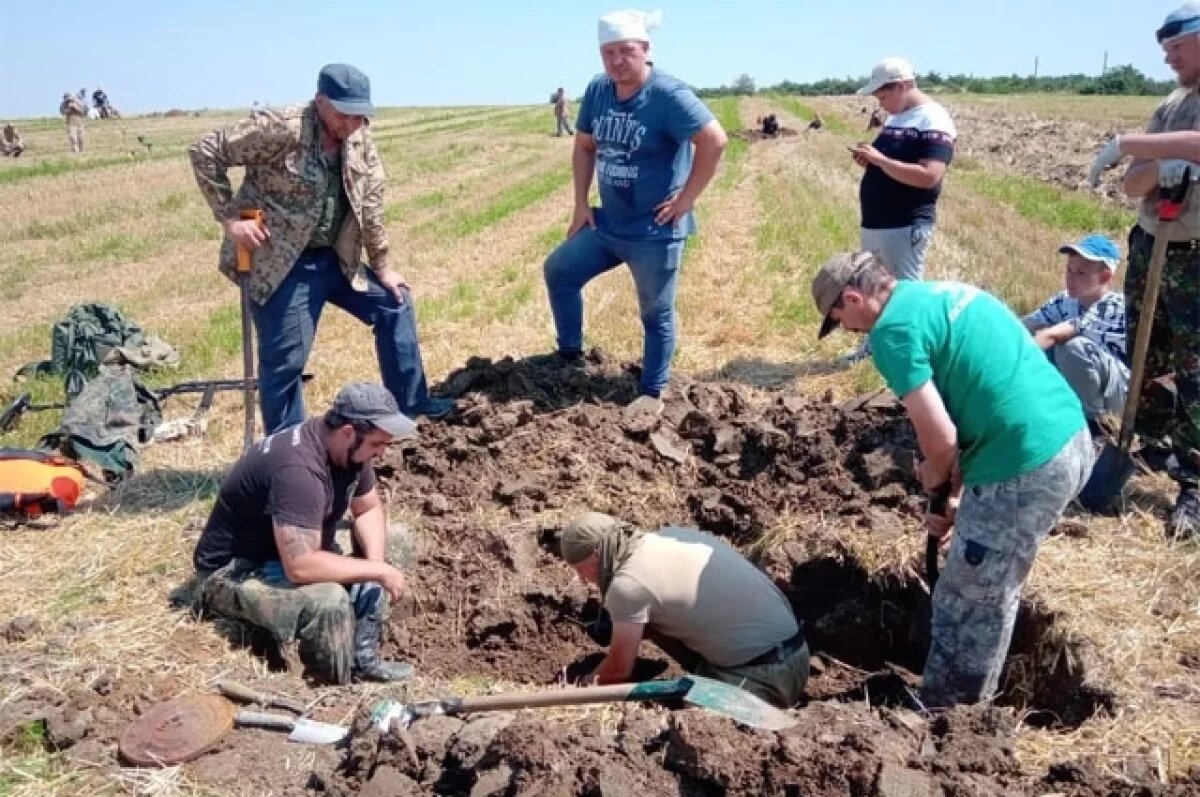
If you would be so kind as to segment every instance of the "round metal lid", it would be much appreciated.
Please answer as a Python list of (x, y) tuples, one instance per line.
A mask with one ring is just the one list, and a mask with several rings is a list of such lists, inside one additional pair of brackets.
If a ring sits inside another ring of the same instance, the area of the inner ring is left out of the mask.
[(234, 707), (227, 699), (216, 695), (191, 694), (159, 704), (128, 726), (120, 738), (118, 747), (122, 760), (134, 766), (157, 767), (168, 766), (192, 760), (212, 748), (233, 727)]

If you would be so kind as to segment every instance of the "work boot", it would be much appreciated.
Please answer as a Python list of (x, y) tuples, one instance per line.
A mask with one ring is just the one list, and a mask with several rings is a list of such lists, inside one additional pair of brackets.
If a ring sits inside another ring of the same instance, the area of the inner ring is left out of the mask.
[(439, 420), (450, 414), (455, 408), (455, 400), (450, 398), (442, 398), (430, 396), (414, 408), (411, 414), (414, 418), (418, 416), (424, 416), (428, 419), (433, 420)]
[(356, 620), (354, 646), (354, 677), (361, 681), (389, 682), (404, 681), (412, 678), (415, 673), (413, 666), (405, 662), (398, 662), (381, 659), (379, 652), (381, 624), (377, 616), (369, 615)]
[(1167, 535), (1177, 540), (1200, 539), (1200, 487), (1184, 486), (1180, 492), (1167, 524)]

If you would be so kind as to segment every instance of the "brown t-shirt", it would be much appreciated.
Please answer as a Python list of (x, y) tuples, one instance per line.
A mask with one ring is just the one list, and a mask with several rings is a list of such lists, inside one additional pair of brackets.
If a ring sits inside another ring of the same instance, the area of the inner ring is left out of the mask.
[[(1146, 133), (1173, 132), (1177, 131), (1200, 130), (1200, 92), (1195, 88), (1181, 88), (1177, 89), (1158, 106), (1146, 129)], [(1173, 231), (1170, 235), (1170, 240), (1185, 241), (1200, 239), (1200, 191), (1192, 190), (1178, 219), (1173, 225)], [(1154, 235), (1157, 228), (1157, 191), (1153, 191), (1142, 200), (1139, 209), (1139, 225), (1148, 233)]]
[(786, 599), (770, 578), (724, 541), (694, 529), (668, 528), (646, 535), (627, 561), (616, 571), (604, 601), (614, 623), (627, 622), (649, 625), (662, 634), (680, 642), (713, 665), (727, 667), (742, 665), (796, 634), (799, 626)]
[(331, 462), (324, 442), (322, 418), (314, 418), (268, 437), (254, 445), (236, 464), (223, 481), (214, 507), (194, 552), (193, 562), (197, 571), (214, 571), (236, 557), (262, 562), (281, 559), (274, 538), (274, 522), (322, 531), (322, 550), (332, 550), (337, 523), (344, 516), (352, 498), (364, 495), (377, 485), (373, 467), (339, 468)]

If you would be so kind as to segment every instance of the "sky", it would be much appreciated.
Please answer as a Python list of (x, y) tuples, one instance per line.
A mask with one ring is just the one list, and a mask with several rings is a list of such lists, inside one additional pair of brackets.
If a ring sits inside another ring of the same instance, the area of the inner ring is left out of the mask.
[(319, 67), (335, 60), (352, 63), (370, 75), (376, 105), (544, 104), (559, 84), (576, 97), (600, 69), (595, 20), (603, 12), (626, 7), (664, 10), (664, 26), (654, 33), (655, 65), (697, 87), (730, 84), (739, 74), (750, 74), (760, 86), (866, 74), (877, 59), (891, 54), (907, 57), (918, 71), (983, 75), (1032, 73), (1035, 57), (1040, 59), (1039, 74), (1100, 73), (1107, 52), (1109, 66), (1131, 64), (1154, 78), (1170, 78), (1152, 33), (1179, 0), (1010, 0), (1003, 2), (941, 0), (901, 3), (894, 0), (756, 0), (673, 0), (645, 6), (583, 0), (502, 3), (495, 0), (392, 1), (378, 0), (289, 0), (285, 3), (173, 0), (87, 0), (14, 1), (0, 18), (0, 118), (55, 115), (63, 90), (103, 86), (116, 106), (128, 114), (155, 110), (245, 107), (257, 100), (271, 105), (305, 101), (313, 95)]

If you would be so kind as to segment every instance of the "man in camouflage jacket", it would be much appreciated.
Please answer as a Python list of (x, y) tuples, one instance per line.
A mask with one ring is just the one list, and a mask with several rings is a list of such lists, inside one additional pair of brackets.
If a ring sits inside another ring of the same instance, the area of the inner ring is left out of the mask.
[[(316, 98), (302, 107), (256, 110), (247, 118), (205, 135), (188, 150), (199, 187), (225, 234), (219, 262), (221, 272), (236, 280), (236, 246), (255, 252), (250, 284), (253, 318), (257, 330), (261, 408), (268, 435), (305, 419), (301, 380), (324, 304), (330, 301), (373, 328), (382, 379), (405, 415), (439, 417), (449, 413), (453, 402), (429, 397), (420, 355), (412, 297), (403, 278), (389, 266), (389, 243), (383, 220), (385, 177), (382, 164), (366, 127), (373, 113), (367, 75), (346, 64), (329, 64), (320, 71)], [(227, 169), (245, 166), (245, 178), (234, 194)], [(266, 225), (239, 218), (241, 209), (262, 209)], [(365, 249), (369, 263), (364, 267), (358, 256)]]

